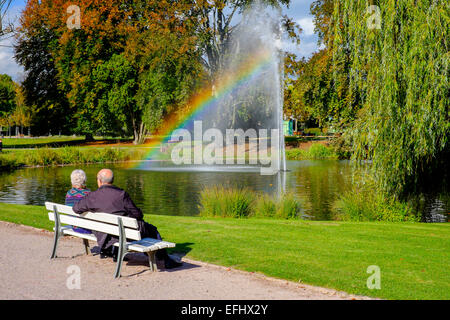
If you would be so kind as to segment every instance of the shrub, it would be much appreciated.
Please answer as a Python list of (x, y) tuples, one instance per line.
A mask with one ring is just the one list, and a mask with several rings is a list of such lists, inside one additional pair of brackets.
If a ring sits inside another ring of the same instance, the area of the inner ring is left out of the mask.
[(200, 195), (200, 216), (212, 217), (216, 216), (223, 217), (230, 217), (237, 218), (248, 217), (251, 213), (251, 209), (254, 202), (254, 193), (247, 188), (233, 189), (228, 189), (216, 186), (212, 188), (203, 190)]
[(331, 141), (330, 146), (339, 159), (350, 159), (352, 155), (353, 150), (351, 137), (349, 135), (345, 134), (336, 138)]
[(414, 213), (412, 207), (406, 203), (387, 197), (377, 190), (375, 182), (368, 175), (363, 175), (362, 179), (353, 185), (352, 189), (342, 194), (336, 201), (333, 207), (335, 220), (358, 221), (377, 221), (400, 222), (408, 221), (413, 222), (419, 222), (421, 218), (420, 214)]
[(54, 165), (75, 164), (98, 163), (125, 161), (133, 159), (137, 160), (142, 158), (146, 152), (146, 150), (137, 150), (134, 148), (129, 149), (109, 148), (86, 148), (64, 147), (59, 149), (43, 148), (25, 151), (23, 150), (16, 150), (12, 152), (7, 152), (0, 154), (0, 168), (3, 170), (16, 168), (22, 166), (45, 166)]
[(329, 148), (321, 144), (317, 143), (311, 146), (308, 152), (311, 159), (328, 159), (335, 158), (336, 156), (331, 148)]
[(5, 153), (0, 153), (0, 167), (2, 170), (10, 170), (15, 168), (18, 166), (17, 163), (17, 159), (16, 159), (9, 153), (7, 153), (3, 152)]
[(253, 217), (260, 217), (260, 218), (264, 217), (271, 218), (276, 216), (277, 212), (277, 206), (273, 198), (269, 196), (270, 195), (264, 193), (257, 196), (253, 210), (252, 218)]
[(289, 194), (284, 194), (277, 202), (277, 207), (276, 216), (277, 218), (288, 219), (295, 219), (300, 218), (300, 211), (301, 207), (299, 202), (295, 198), (293, 194), (291, 193), (287, 193)]
[(305, 129), (304, 132), (305, 134), (310, 135), (319, 136), (323, 135), (322, 130), (319, 128), (307, 128), (309, 129)]
[(308, 150), (298, 149), (292, 149), (286, 151), (286, 158), (289, 160), (317, 160), (332, 159), (334, 160), (339, 158), (337, 154), (335, 153), (333, 149), (319, 143), (314, 143)]
[(219, 186), (214, 187), (203, 190), (200, 195), (200, 216), (209, 217), (223, 217), (244, 218), (248, 217), (265, 218), (296, 219), (300, 217), (300, 204), (292, 194), (284, 194), (279, 200), (267, 194), (259, 194), (247, 188), (226, 188)]

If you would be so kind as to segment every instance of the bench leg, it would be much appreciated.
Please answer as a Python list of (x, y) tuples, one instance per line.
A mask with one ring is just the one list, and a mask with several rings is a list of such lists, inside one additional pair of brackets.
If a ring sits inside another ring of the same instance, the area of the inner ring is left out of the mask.
[(158, 270), (156, 262), (156, 255), (155, 257), (156, 251), (151, 251), (147, 253), (149, 260), (149, 262), (150, 270), (153, 272), (159, 271)]
[(117, 263), (115, 275), (115, 279), (120, 277), (121, 269), (124, 257), (128, 253), (128, 249), (126, 244), (125, 229), (123, 225), (123, 221), (122, 221), (121, 217), (118, 217), (119, 237), (119, 246), (117, 258)]
[(54, 235), (54, 240), (52, 252), (51, 257), (51, 259), (55, 259), (56, 257), (56, 252), (59, 239), (59, 238), (61, 235), (61, 225), (58, 211), (57, 210), (56, 206), (53, 206), (54, 216), (55, 220)]
[(86, 255), (89, 255), (90, 254), (90, 250), (89, 241), (87, 239), (83, 239), (84, 247), (85, 247)]
[(52, 252), (51, 257), (51, 259), (55, 259), (56, 257), (56, 252), (59, 239), (60, 235), (58, 231), (56, 230), (54, 234), (54, 240)]
[(121, 275), (121, 269), (123, 262), (123, 260), (125, 256), (127, 253), (125, 250), (121, 250), (121, 248), (119, 248), (119, 250), (117, 258), (117, 263), (116, 267), (115, 278), (119, 278)]

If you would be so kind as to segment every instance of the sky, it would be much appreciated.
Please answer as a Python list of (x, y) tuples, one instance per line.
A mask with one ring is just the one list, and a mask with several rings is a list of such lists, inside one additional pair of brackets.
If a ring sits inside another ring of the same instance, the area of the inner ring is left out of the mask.
[[(300, 47), (291, 43), (286, 43), (285, 46), (286, 50), (295, 53), (299, 58), (304, 57), (308, 58), (318, 49), (317, 42), (317, 36), (314, 32), (314, 27), (313, 18), (310, 12), (310, 6), (313, 0), (292, 0), (289, 8), (283, 10), (285, 15), (286, 14), (293, 19), (302, 27), (303, 31), (301, 35), (301, 42)], [(11, 38), (0, 41), (0, 74), (7, 74), (11, 76), (14, 81), (20, 82), (23, 77), (23, 68), (16, 63), (13, 57), (14, 54), (12, 46), (14, 39)], [(10, 8), (8, 12), (8, 18), (17, 25), (20, 15), (21, 10), (25, 8), (26, 0), (13, 0)]]

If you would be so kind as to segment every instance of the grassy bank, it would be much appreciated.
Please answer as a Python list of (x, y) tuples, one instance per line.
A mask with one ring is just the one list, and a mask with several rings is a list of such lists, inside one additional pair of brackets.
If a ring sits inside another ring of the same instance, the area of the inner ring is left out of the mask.
[(337, 160), (341, 157), (332, 149), (334, 148), (328, 147), (318, 143), (313, 143), (309, 149), (305, 149), (297, 148), (286, 150), (286, 159), (289, 160)]
[(295, 198), (293, 194), (284, 194), (278, 199), (270, 195), (263, 193), (259, 193), (247, 188), (226, 188), (219, 186), (205, 189), (200, 193), (200, 211), (199, 215), (203, 217), (253, 218), (268, 218), (291, 219), (301, 219), (300, 212), (301, 207), (299, 201)]
[[(342, 290), (351, 293), (390, 299), (450, 299), (450, 279), (447, 268), (450, 263), (450, 233), (449, 224), (388, 223), (354, 222), (320, 222), (285, 220), (179, 217), (146, 215), (145, 219), (158, 227), (164, 238), (177, 243), (175, 250), (185, 252), (189, 258), (264, 274), (283, 279)], [(0, 204), (0, 220), (12, 222), (49, 230), (53, 227), (43, 207)], [(381, 268), (381, 290), (371, 290), (367, 289), (367, 268), (373, 264)]]
[(3, 144), (3, 148), (8, 149), (18, 149), (41, 148), (57, 148), (73, 146), (80, 146), (96, 144), (101, 145), (113, 144), (122, 143), (131, 143), (131, 139), (108, 137), (94, 137), (95, 140), (87, 143), (84, 136), (53, 136), (51, 137), (36, 137), (10, 138), (6, 137), (2, 139)]
[(18, 168), (24, 166), (45, 166), (56, 165), (79, 164), (96, 163), (117, 162), (142, 159), (142, 156), (149, 150), (136, 148), (115, 148), (111, 147), (101, 148), (87, 148), (66, 147), (57, 149), (43, 148), (28, 150), (6, 150), (0, 154), (0, 169), (7, 170)]
[[(214, 186), (201, 191), (199, 201), (199, 215), (203, 217), (244, 218), (266, 218), (289, 219), (301, 219), (301, 202), (291, 192), (278, 197), (261, 192), (257, 192), (248, 188)], [(385, 197), (382, 193), (378, 192), (376, 187), (368, 184), (364, 186), (357, 185), (352, 187), (351, 191), (346, 191), (339, 195), (333, 206), (333, 220), (340, 221), (347, 221), (366, 222), (373, 221), (396, 222), (421, 222), (421, 215), (415, 210), (408, 203)]]
[(397, 222), (420, 222), (422, 217), (421, 211), (413, 208), (410, 203), (396, 199), (389, 195), (384, 194), (374, 178), (370, 173), (367, 168), (356, 168), (353, 175), (351, 189), (341, 192), (333, 205), (333, 216), (334, 220), (352, 221), (374, 221)]
[[(138, 146), (128, 145), (113, 146), (110, 144), (121, 141), (117, 139), (103, 140), (98, 140), (92, 145), (86, 145), (84, 139), (69, 137), (52, 137), (50, 138), (10, 138), (3, 139), (3, 145), (5, 149), (0, 154), (0, 169), (5, 170), (9, 170), (25, 166), (49, 166), (54, 165), (77, 164), (115, 162), (133, 160), (140, 160), (144, 154), (149, 151)], [(340, 158), (339, 154), (334, 151), (334, 148), (323, 145), (319, 143), (314, 143), (307, 149), (296, 148), (285, 151), (287, 160), (335, 160)], [(164, 152), (158, 153), (154, 156), (161, 160), (170, 160), (172, 145)], [(245, 161), (248, 161), (249, 154), (247, 152)]]
[(84, 137), (80, 137), (64, 136), (60, 137), (56, 136), (54, 137), (32, 138), (10, 138), (6, 137), (2, 139), (4, 149), (5, 148), (27, 148), (50, 147), (56, 147), (71, 146), (84, 143), (85, 141)]
[(399, 222), (421, 222), (421, 214), (415, 211), (408, 203), (399, 201), (385, 196), (375, 188), (368, 190), (353, 188), (353, 190), (340, 194), (338, 199), (334, 204), (334, 220), (355, 221), (376, 221)]

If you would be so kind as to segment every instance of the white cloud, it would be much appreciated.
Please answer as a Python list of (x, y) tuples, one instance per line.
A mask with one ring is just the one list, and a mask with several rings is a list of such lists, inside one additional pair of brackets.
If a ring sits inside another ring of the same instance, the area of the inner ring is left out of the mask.
[(314, 35), (314, 31), (315, 25), (312, 17), (303, 17), (305, 18), (298, 19), (297, 22), (303, 30), (303, 35), (307, 36), (311, 36)]
[(300, 35), (300, 45), (298, 46), (290, 42), (286, 42), (283, 44), (283, 48), (288, 51), (296, 54), (298, 58), (304, 57), (307, 59), (311, 57), (313, 53), (321, 49), (317, 44), (318, 38), (314, 31), (315, 25), (312, 16), (306, 15), (302, 17), (296, 17), (296, 21), (304, 31)]
[(300, 46), (299, 51), (299, 55), (307, 58), (311, 57), (313, 53), (317, 51), (318, 50), (317, 43), (316, 41), (308, 42), (303, 41)]
[(23, 72), (23, 68), (17, 64), (14, 58), (14, 50), (12, 47), (14, 40), (15, 39), (11, 38), (0, 41), (0, 74), (7, 74), (12, 77), (14, 81), (19, 81), (22, 77)]
[(311, 57), (313, 53), (319, 50), (320, 48), (319, 49), (317, 45), (317, 41), (314, 37), (314, 39), (307, 41), (306, 39), (302, 39), (300, 44), (299, 46), (289, 41), (284, 41), (283, 44), (283, 49), (286, 51), (296, 54), (298, 58), (304, 57), (307, 58)]
[[(8, 36), (3, 36), (0, 41), (0, 74), (7, 74), (11, 76), (15, 82), (20, 81), (23, 77), (23, 68), (17, 64), (14, 58), (14, 52), (13, 45), (15, 40), (14, 37)], [(5, 21), (13, 23), (16, 26), (18, 26), (20, 13), (23, 7), (18, 5), (12, 7), (8, 10), (4, 20)]]

